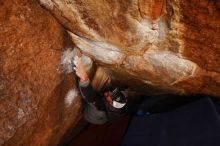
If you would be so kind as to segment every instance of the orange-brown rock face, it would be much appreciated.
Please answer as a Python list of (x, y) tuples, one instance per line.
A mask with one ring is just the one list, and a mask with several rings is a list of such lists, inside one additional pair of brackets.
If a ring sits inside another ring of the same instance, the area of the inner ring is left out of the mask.
[(115, 77), (139, 91), (148, 94), (163, 94), (167, 93), (186, 94), (205, 94), (220, 97), (220, 44), (219, 40), (220, 28), (220, 1), (198, 0), (185, 1), (173, 0), (104, 0), (38, 0), (39, 2), (32, 0), (0, 0), (0, 123), (0, 145), (9, 146), (38, 146), (58, 145), (74, 126), (81, 116), (81, 101), (72, 75), (63, 73), (59, 69), (60, 64), (67, 68), (67, 72), (71, 72), (66, 64), (73, 55), (68, 49), (64, 52), (67, 42), (67, 32), (39, 3), (52, 13), (67, 30), (72, 40), (81, 51), (93, 59)]
[(81, 101), (78, 95), (77, 89), (74, 89), (74, 83), (72, 75), (66, 76), (63, 74), (59, 73), (58, 69), (62, 53), (65, 46), (65, 35), (64, 30), (49, 13), (44, 10), (35, 0), (1, 0), (0, 3), (0, 112), (0, 145), (11, 146), (36, 146), (57, 145), (68, 130), (72, 128), (80, 117), (80, 105)]
[(116, 1), (90, 0), (39, 0), (42, 5), (46, 8), (68, 29), (74, 43), (86, 54), (90, 56), (113, 74), (128, 84), (135, 87), (148, 94), (150, 89), (155, 89), (150, 93), (165, 93), (206, 94), (220, 97), (220, 41), (219, 43), (220, 24), (219, 1), (214, 1), (202, 0), (198, 1), (194, 0), (190, 1), (166, 0), (135, 0), (131, 1), (121, 0)]

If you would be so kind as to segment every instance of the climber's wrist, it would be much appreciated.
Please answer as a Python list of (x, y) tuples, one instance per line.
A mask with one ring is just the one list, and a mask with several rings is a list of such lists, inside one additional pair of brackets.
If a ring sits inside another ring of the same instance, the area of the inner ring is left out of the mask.
[(80, 82), (84, 83), (88, 81), (89, 79), (87, 75), (84, 76), (80, 78)]

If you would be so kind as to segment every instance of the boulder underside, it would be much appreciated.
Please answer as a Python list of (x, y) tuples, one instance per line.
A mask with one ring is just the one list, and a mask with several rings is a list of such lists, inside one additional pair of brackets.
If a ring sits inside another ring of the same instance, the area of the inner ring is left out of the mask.
[[(74, 53), (67, 48), (77, 48), (86, 56), (90, 57), (99, 67), (103, 68), (110, 75), (136, 91), (149, 95), (176, 94), (183, 95), (202, 94), (216, 97), (220, 97), (220, 44), (219, 40), (220, 28), (220, 2), (205, 0), (196, 1), (162, 0), (134, 0), (130, 1), (124, 0), (113, 1), (93, 0), (37, 0), (1, 0), (0, 5), (0, 112), (0, 145), (9, 146), (19, 145), (26, 146), (47, 146), (60, 144), (76, 125), (82, 116), (81, 97), (71, 70), (67, 65)], [(64, 65), (64, 70), (61, 69), (60, 65)]]

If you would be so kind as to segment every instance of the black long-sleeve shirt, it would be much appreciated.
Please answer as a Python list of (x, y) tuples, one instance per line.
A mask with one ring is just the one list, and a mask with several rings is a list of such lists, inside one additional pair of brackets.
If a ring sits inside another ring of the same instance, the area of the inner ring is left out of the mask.
[(105, 99), (104, 95), (100, 94), (97, 93), (93, 88), (90, 82), (91, 81), (88, 81), (84, 83), (79, 82), (79, 85), (81, 94), (86, 102), (88, 103), (92, 103), (99, 111), (105, 111), (108, 119), (108, 121), (114, 121), (120, 118), (126, 114), (121, 110), (123, 109), (117, 109), (110, 105)]

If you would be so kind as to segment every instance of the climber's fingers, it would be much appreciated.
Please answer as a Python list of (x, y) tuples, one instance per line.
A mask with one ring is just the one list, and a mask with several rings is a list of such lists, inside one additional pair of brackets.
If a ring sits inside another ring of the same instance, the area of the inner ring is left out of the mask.
[(75, 58), (74, 56), (74, 63), (77, 68), (83, 66), (82, 62), (80, 57), (76, 56)]
[(77, 67), (74, 67), (74, 69), (77, 73), (78, 71)]
[(74, 61), (73, 61), (76, 67), (77, 65), (78, 67), (78, 62), (79, 58), (77, 55), (75, 58), (74, 56)]

